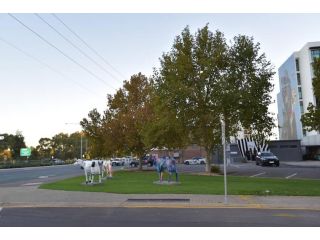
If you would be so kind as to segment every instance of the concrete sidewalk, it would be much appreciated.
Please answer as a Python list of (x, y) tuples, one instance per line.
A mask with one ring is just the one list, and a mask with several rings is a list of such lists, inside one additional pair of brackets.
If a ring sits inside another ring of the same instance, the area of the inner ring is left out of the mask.
[(300, 209), (320, 211), (320, 197), (312, 197), (296, 196), (292, 197), (284, 196), (228, 196), (226, 204), (223, 195), (201, 195), (179, 194), (118, 194), (94, 192), (77, 192), (54, 190), (47, 190), (39, 189), (35, 186), (29, 186), (27, 187), (10, 187), (0, 188), (0, 208), (7, 207), (126, 207), (137, 208), (141, 207), (176, 208), (248, 208), (271, 209)]

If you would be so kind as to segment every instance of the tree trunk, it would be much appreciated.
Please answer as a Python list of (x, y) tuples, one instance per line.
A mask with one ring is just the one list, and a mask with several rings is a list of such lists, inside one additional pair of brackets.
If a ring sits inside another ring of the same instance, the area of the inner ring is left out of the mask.
[(211, 148), (205, 148), (206, 150), (206, 166), (205, 171), (208, 173), (210, 173), (211, 169), (211, 163), (213, 162), (212, 155), (213, 149)]
[(139, 170), (142, 170), (142, 157), (140, 156), (138, 156), (139, 164)]

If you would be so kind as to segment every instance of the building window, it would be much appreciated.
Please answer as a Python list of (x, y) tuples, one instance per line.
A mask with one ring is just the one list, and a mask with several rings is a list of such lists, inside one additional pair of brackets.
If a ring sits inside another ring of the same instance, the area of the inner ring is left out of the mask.
[(320, 56), (320, 49), (315, 49), (311, 50), (311, 56), (312, 60), (315, 58), (319, 58)]
[(295, 61), (296, 65), (296, 71), (300, 71), (299, 68), (299, 60), (298, 57)]
[(298, 87), (299, 100), (300, 99), (302, 99), (302, 91), (301, 87)]
[(297, 81), (298, 85), (301, 85), (301, 82), (300, 73), (297, 73)]
[(303, 106), (303, 101), (300, 101), (300, 111), (302, 115), (304, 113)]

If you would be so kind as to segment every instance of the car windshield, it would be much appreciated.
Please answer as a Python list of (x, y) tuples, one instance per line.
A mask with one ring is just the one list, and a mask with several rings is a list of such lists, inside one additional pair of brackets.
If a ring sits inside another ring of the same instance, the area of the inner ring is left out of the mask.
[(261, 156), (275, 156), (271, 153), (261, 153)]

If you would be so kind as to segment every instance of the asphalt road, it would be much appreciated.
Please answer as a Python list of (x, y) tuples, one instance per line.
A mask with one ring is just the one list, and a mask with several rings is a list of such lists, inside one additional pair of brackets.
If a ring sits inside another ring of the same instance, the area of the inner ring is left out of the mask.
[[(6, 186), (10, 187), (19, 186), (26, 186), (39, 185), (43, 183), (76, 176), (83, 175), (83, 171), (78, 166), (68, 165), (56, 165), (58, 166), (35, 167), (11, 169), (0, 169), (0, 186)], [(254, 178), (269, 177), (288, 179), (320, 179), (320, 168), (313, 168), (289, 166), (283, 164), (279, 167), (267, 167), (257, 166), (252, 162), (248, 163), (242, 164), (234, 164), (227, 167), (228, 176), (246, 176)], [(191, 173), (204, 172), (206, 167), (203, 165), (187, 165), (179, 164), (178, 167), (179, 172)], [(115, 172), (123, 167), (114, 167)], [(153, 169), (152, 167), (148, 169)]]
[(252, 227), (256, 226), (271, 227), (320, 227), (320, 211), (297, 210), (247, 209), (204, 209), (188, 208), (184, 209), (154, 208), (5, 208), (0, 211), (0, 227), (66, 227), (148, 227), (244, 227)]
[(67, 178), (83, 174), (83, 170), (81, 170), (78, 166), (68, 165), (57, 165), (55, 166), (33, 167), (24, 168), (8, 169), (0, 169), (0, 186), (25, 186), (38, 185), (45, 182), (54, 181), (61, 179)]

